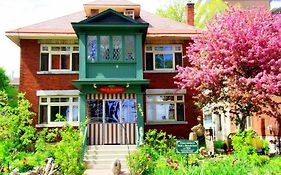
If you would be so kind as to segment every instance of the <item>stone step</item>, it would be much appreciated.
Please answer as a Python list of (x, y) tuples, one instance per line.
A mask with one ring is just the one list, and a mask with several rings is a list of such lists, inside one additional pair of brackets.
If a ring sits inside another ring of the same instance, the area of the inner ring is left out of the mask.
[(134, 151), (136, 150), (119, 150), (113, 149), (115, 150), (111, 149), (113, 150), (88, 150), (86, 153), (86, 155), (100, 155), (100, 154), (104, 155), (108, 154), (106, 155), (121, 154), (129, 154)]
[(111, 154), (105, 154), (99, 153), (101, 154), (89, 154), (85, 155), (85, 159), (111, 159), (113, 158), (118, 159), (127, 158), (125, 157), (129, 154), (127, 153)]
[(88, 169), (106, 169), (111, 168), (112, 164), (116, 159), (120, 160), (122, 168), (127, 168), (126, 158), (129, 154), (137, 149), (137, 145), (92, 145), (87, 147), (87, 150), (84, 158), (84, 162), (86, 163)]
[[(110, 159), (106, 160), (84, 160), (84, 161), (86, 164), (88, 169), (103, 169), (103, 168), (107, 169), (112, 167), (112, 164), (115, 159), (110, 160)], [(125, 159), (119, 159), (121, 163), (121, 167), (124, 168), (128, 168), (127, 164)]]
[(137, 146), (135, 145), (89, 145), (88, 147), (87, 145), (87, 150), (92, 150), (92, 149), (96, 150), (100, 150), (115, 149), (137, 149)]

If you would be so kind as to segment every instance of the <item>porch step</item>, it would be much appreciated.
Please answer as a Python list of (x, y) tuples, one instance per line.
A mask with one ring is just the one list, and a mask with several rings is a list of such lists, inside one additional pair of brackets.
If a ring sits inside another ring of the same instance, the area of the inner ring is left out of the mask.
[(127, 168), (126, 157), (131, 152), (137, 149), (137, 145), (92, 145), (87, 147), (87, 151), (85, 157), (84, 156), (84, 161), (87, 165), (88, 170), (89, 169), (110, 169), (113, 161), (117, 159), (120, 160), (122, 169)]

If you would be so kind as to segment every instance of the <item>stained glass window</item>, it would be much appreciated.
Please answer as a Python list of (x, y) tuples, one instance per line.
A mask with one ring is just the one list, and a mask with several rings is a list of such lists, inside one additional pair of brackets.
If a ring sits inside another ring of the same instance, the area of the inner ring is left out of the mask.
[(125, 57), (126, 61), (134, 61), (135, 59), (134, 42), (134, 36), (125, 36)]
[(114, 36), (112, 37), (113, 45), (113, 60), (120, 60), (122, 55), (122, 37), (120, 36)]
[(97, 37), (95, 36), (88, 36), (88, 52), (87, 50), (88, 57), (88, 61), (92, 62), (97, 60)]
[(100, 36), (100, 58), (103, 62), (104, 61), (110, 60), (110, 56), (109, 41), (109, 36)]

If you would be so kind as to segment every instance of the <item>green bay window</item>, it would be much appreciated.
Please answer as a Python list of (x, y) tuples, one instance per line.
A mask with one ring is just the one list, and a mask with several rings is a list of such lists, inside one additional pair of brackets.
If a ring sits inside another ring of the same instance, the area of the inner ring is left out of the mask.
[(135, 61), (135, 36), (131, 35), (88, 35), (87, 40), (87, 62), (91, 63), (92, 62), (131, 62)]

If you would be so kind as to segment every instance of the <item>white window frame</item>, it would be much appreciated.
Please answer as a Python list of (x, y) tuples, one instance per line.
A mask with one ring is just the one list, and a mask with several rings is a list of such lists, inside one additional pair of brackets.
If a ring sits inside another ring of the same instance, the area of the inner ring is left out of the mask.
[[(178, 103), (182, 103), (184, 105), (183, 112), (185, 115), (185, 102), (184, 98), (185, 98), (184, 94), (146, 94), (146, 122), (149, 123), (158, 123), (175, 122), (185, 122), (186, 120), (184, 116), (184, 121), (178, 121), (177, 111), (176, 104)], [(174, 104), (174, 109), (175, 119), (169, 119), (161, 120), (157, 120), (156, 111), (156, 104), (164, 104), (162, 103), (166, 104), (164, 103), (170, 104)], [(174, 100), (172, 101), (157, 101), (156, 98), (158, 96), (173, 96), (174, 98)], [(153, 120), (148, 120), (148, 106), (149, 104), (153, 104), (153, 114), (152, 116), (154, 117)], [(153, 97), (153, 101), (151, 102), (147, 100), (149, 95)], [(180, 96), (182, 97), (182, 100), (178, 100), (177, 97)]]
[[(145, 66), (145, 69), (147, 71), (175, 71), (175, 53), (182, 53), (182, 44), (156, 44), (150, 45), (150, 44), (145, 46), (145, 53), (153, 53), (153, 70), (147, 70)], [(172, 68), (156, 68), (155, 57), (156, 54), (172, 54), (173, 56), (173, 64)], [(170, 51), (158, 51), (154, 48), (157, 47), (164, 47), (166, 46), (172, 46), (172, 50)], [(151, 47), (152, 49), (153, 50), (149, 50), (146, 48)], [(176, 50), (176, 47), (179, 47), (180, 49), (181, 50)], [(146, 64), (145, 65), (146, 67)]]
[(132, 9), (128, 10), (126, 10), (124, 11), (124, 15), (132, 18), (133, 20), (134, 18), (134, 10)]
[[(40, 96), (39, 99), (39, 103), (38, 118), (40, 121), (40, 106), (42, 105), (46, 105), (47, 107), (47, 124), (38, 124), (39, 128), (41, 126), (64, 126), (62, 125), (66, 122), (57, 122), (51, 121), (51, 106), (69, 106), (69, 121), (66, 121), (70, 124), (76, 126), (78, 126), (80, 119), (79, 108), (80, 108), (79, 104), (80, 102), (79, 96)], [(78, 121), (73, 121), (73, 107), (76, 106), (78, 107)], [(67, 98), (70, 100), (67, 102), (51, 102), (51, 98)], [(73, 99), (76, 98), (79, 100), (77, 102), (73, 102)], [(47, 101), (46, 102), (42, 102), (42, 99), (47, 99)]]
[[(40, 71), (38, 72), (45, 72), (62, 73), (67, 72), (72, 73), (76, 73), (80, 71), (72, 71), (72, 55), (73, 53), (77, 53), (79, 54), (79, 49), (80, 51), (79, 45), (69, 44), (55, 44), (57, 45), (51, 44), (41, 44), (40, 47)], [(70, 69), (52, 69), (52, 55), (63, 55), (61, 54), (70, 55), (69, 68)], [(48, 53), (49, 57), (48, 58), (48, 71), (45, 71), (41, 70), (41, 53)], [(70, 51), (52, 51), (52, 47), (70, 47)], [(42, 49), (46, 47), (48, 48), (47, 51)], [(78, 49), (78, 50), (74, 50), (75, 47), (79, 48)]]

